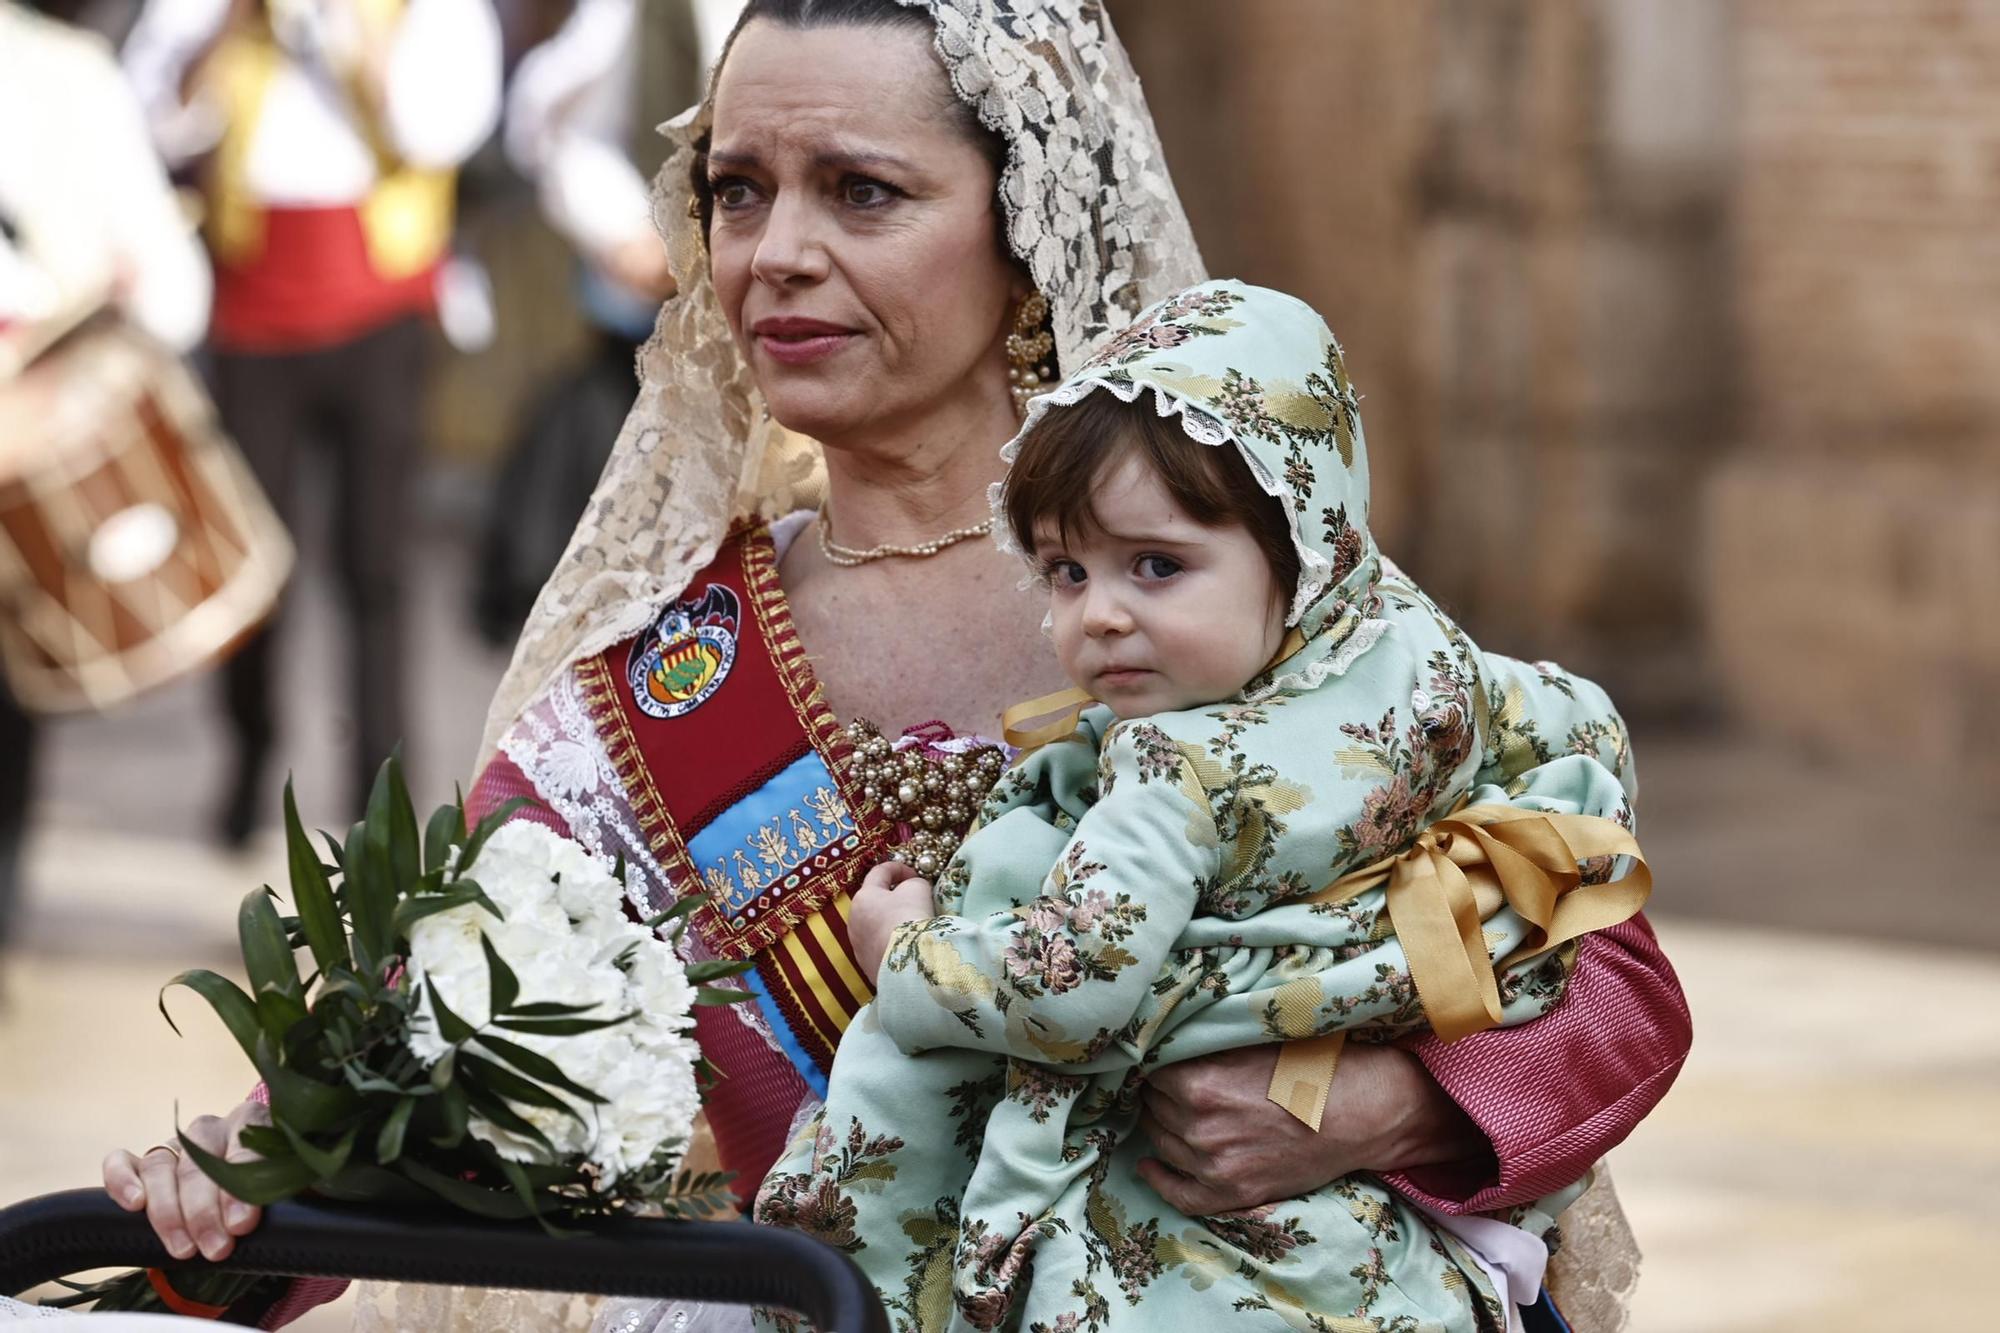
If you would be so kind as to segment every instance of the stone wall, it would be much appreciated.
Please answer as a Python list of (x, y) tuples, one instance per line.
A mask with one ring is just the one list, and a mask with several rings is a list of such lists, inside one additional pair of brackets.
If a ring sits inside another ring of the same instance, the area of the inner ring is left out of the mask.
[(1129, 0), (1112, 8), (1128, 34), (1211, 269), (1292, 289), (1324, 310), (1347, 343), (1369, 426), (1382, 542), (1496, 649), (1555, 656), (1606, 681), (1632, 712), (1725, 710), (1755, 730), (1888, 767), (1967, 776), (2000, 773), (2000, 560), (2000, 5), (1959, 0)]
[(1707, 483), (1706, 586), (1715, 662), (1740, 712), (1760, 726), (1893, 771), (1915, 765), (1962, 778), (2000, 774), (2000, 391), (2000, 6), (1952, 0), (1745, 0), (1740, 19), (1742, 171), (1734, 203), (1739, 257), (1734, 300), (1745, 347), (1743, 447)]
[(1146, 0), (1113, 8), (1127, 32), (1211, 270), (1291, 289), (1320, 308), (1343, 338), (1363, 401), (1377, 490), (1377, 537), (1493, 648), (1560, 659), (1603, 680), (1636, 709), (1683, 705), (1703, 695), (1693, 544), (1701, 476), (1728, 429), (1731, 345), (1723, 280), (1729, 129), (1726, 7), (1718, 0), (1410, 0), (1390, 6), (1362, 0)]

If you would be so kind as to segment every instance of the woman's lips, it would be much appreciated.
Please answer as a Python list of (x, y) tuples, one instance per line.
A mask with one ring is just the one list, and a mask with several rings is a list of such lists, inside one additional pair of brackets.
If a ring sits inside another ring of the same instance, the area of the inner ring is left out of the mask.
[(821, 321), (794, 317), (763, 319), (751, 327), (759, 346), (774, 360), (785, 365), (806, 365), (833, 355), (858, 335), (853, 330)]

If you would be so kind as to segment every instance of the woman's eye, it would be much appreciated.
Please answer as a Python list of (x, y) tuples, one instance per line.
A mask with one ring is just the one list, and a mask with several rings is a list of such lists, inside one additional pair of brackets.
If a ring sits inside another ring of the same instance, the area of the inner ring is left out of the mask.
[(746, 206), (751, 200), (752, 188), (749, 182), (739, 177), (722, 177), (711, 181), (710, 186), (715, 205), (728, 211)]
[(865, 208), (876, 207), (891, 201), (898, 193), (894, 188), (882, 182), (863, 177), (848, 177), (842, 183), (841, 190), (843, 201), (852, 206)]
[(1171, 558), (1159, 555), (1147, 555), (1141, 557), (1137, 563), (1137, 571), (1142, 578), (1153, 580), (1161, 580), (1169, 578), (1181, 571), (1183, 567), (1179, 562)]

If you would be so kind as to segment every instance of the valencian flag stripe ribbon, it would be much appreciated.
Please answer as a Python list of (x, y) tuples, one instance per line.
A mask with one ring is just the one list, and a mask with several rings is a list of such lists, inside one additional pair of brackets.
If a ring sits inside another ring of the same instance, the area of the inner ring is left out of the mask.
[[(1652, 886), (1650, 870), (1633, 835), (1613, 821), (1599, 817), (1546, 813), (1493, 803), (1464, 808), (1425, 829), (1410, 849), (1344, 876), (1306, 901), (1323, 903), (1343, 901), (1386, 884), (1386, 907), (1432, 1030), (1446, 1042), (1497, 1026), (1502, 1018), (1496, 972), (1629, 918), (1644, 906)], [(1320, 1038), (1282, 1048), (1268, 1097), (1317, 1131), (1341, 1044)], [(1496, 965), (1488, 955), (1481, 922), (1504, 904), (1534, 927), (1523, 944)], [(1584, 885), (1582, 862), (1614, 855), (1632, 859), (1627, 874), (1606, 883)]]

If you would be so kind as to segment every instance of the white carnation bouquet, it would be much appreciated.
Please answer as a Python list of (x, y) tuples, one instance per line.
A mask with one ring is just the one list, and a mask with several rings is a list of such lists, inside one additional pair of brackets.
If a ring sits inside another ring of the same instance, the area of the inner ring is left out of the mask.
[[(397, 759), (379, 774), (365, 816), (342, 843), (323, 833), (327, 862), (303, 832), (289, 785), (283, 796), (293, 915), (281, 914), (269, 887), (246, 896), (237, 917), (248, 990), (208, 969), (185, 971), (167, 984), (195, 989), (218, 1014), (265, 1082), (271, 1124), (246, 1128), (242, 1140), (260, 1160), (225, 1162), (181, 1134), (180, 1150), (231, 1194), (260, 1206), (309, 1191), (337, 1200), (383, 1204), (444, 1202), (486, 1217), (532, 1219), (559, 1236), (566, 1222), (617, 1214), (701, 1216), (732, 1207), (725, 1174), (681, 1171), (708, 1070), (692, 1037), (694, 1006), (740, 1002), (748, 992), (709, 984), (744, 970), (745, 963), (682, 963), (675, 948), (695, 898), (643, 922), (627, 917), (623, 863), (608, 867), (544, 826), (507, 820), (524, 802), (512, 801), (469, 830), (462, 801), (436, 810), (420, 834)], [(204, 1305), (232, 1306), (283, 1280), (195, 1270), (173, 1275), (176, 1294)], [(164, 1308), (152, 1278), (134, 1272), (82, 1289), (58, 1303), (134, 1310)]]

